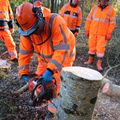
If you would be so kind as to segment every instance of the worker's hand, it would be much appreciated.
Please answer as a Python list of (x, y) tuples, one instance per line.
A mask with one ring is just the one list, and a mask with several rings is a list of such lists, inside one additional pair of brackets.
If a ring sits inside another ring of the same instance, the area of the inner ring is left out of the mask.
[(11, 34), (14, 33), (14, 29), (12, 28), (10, 29), (9, 30)]
[(35, 74), (27, 74), (29, 75), (25, 74), (23, 75), (22, 75), (20, 79), (26, 82), (26, 83), (29, 82), (30, 79), (36, 76)]
[(45, 87), (45, 85), (53, 80), (53, 72), (51, 70), (47, 69), (44, 74), (39, 78), (42, 79), (42, 83)]
[(26, 82), (28, 82), (30, 78), (29, 77), (28, 75), (23, 75), (21, 76), (21, 80), (22, 80)]
[(85, 31), (85, 34), (86, 38), (89, 38), (89, 31)]
[(76, 38), (78, 36), (78, 32), (75, 32), (74, 35)]
[(111, 34), (107, 34), (106, 36), (106, 40), (109, 41), (110, 41), (111, 37)]

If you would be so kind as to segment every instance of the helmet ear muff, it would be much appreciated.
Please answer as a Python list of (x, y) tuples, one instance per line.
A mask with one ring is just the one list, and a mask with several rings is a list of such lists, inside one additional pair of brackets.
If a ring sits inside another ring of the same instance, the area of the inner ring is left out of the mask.
[(16, 18), (15, 20), (15, 24), (19, 27), (20, 27), (20, 25), (17, 20)]
[(36, 6), (34, 4), (32, 10), (35, 15), (37, 18), (39, 22), (39, 30), (43, 30), (45, 23), (45, 19), (44, 19), (42, 11), (41, 6)]

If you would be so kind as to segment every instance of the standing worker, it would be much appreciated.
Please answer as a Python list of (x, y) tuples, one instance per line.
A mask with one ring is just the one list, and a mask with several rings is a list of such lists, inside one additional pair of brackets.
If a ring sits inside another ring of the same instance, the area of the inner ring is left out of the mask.
[[(56, 14), (50, 13), (50, 11), (46, 8), (40, 5), (39, 8), (37, 3), (32, 4), (28, 2), (26, 2), (17, 7), (16, 12), (16, 17), (17, 23), (19, 27), (20, 39), (20, 44), (19, 57), (18, 61), (19, 65), (18, 70), (19, 70), (19, 74), (21, 77), (21, 79), (28, 82), (29, 80), (30, 71), (29, 68), (30, 60), (33, 55), (34, 51), (37, 53), (38, 57), (38, 64), (36, 72), (36, 75), (40, 77), (37, 78), (43, 78), (42, 84), (46, 85), (46, 84), (50, 82), (55, 78), (57, 88), (56, 93), (59, 94), (60, 90), (60, 84), (61, 78), (60, 80), (61, 71), (64, 66), (71, 66), (75, 58), (75, 38), (64, 22), (63, 18)], [(48, 107), (48, 111), (51, 113), (56, 113), (57, 111), (56, 107), (51, 103), (53, 102), (49, 102)]]
[(109, 2), (109, 0), (99, 0), (99, 1), (98, 5), (94, 6), (90, 12), (86, 20), (85, 27), (85, 31), (86, 36), (88, 39), (89, 53), (88, 51), (89, 55), (88, 61), (84, 62), (84, 64), (92, 64), (94, 60), (95, 54), (97, 54), (97, 64), (96, 64), (98, 71), (102, 71), (103, 70), (102, 66), (103, 58), (105, 53), (105, 49), (107, 42), (109, 42), (111, 38), (112, 34), (113, 31), (116, 25), (115, 12)]
[(15, 60), (17, 59), (17, 55), (16, 48), (15, 44), (11, 35), (14, 31), (13, 24), (14, 19), (12, 10), (10, 4), (8, 0), (0, 0), (0, 39), (4, 42), (7, 49), (8, 50), (4, 53), (8, 53), (9, 55), (9, 59), (11, 60)]
[(80, 7), (79, 6), (79, 0), (71, 0), (63, 6), (59, 12), (59, 13), (64, 19), (67, 24), (68, 28), (71, 30), (75, 37), (77, 37), (77, 36), (79, 32), (82, 21), (82, 12)]

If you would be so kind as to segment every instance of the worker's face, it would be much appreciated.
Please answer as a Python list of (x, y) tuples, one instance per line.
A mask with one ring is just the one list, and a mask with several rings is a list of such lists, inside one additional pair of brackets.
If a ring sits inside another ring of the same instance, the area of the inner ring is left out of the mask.
[(100, 3), (102, 5), (106, 5), (108, 2), (108, 0), (101, 0)]
[(72, 0), (72, 4), (77, 5), (78, 4), (78, 0)]

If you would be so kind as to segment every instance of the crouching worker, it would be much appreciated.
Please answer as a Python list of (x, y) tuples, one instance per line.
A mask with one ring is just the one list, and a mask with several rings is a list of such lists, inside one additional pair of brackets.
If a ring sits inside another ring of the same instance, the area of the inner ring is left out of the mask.
[(33, 4), (26, 2), (17, 7), (16, 12), (16, 17), (17, 23), (19, 27), (20, 39), (20, 44), (19, 57), (18, 61), (19, 65), (18, 69), (19, 71), (19, 75), (21, 76), (22, 80), (29, 82), (29, 75), (30, 73), (29, 68), (30, 60), (34, 52), (38, 55), (38, 64), (36, 72), (36, 74), (39, 78), (38, 83), (42, 83), (42, 86), (46, 86), (49, 83), (53, 81), (56, 85), (56, 95), (53, 96), (54, 101), (49, 101), (48, 107), (48, 111), (50, 111), (50, 113), (56, 113), (57, 111), (57, 106), (51, 103), (58, 100), (57, 99), (57, 95), (59, 94), (60, 90), (60, 84), (61, 80), (60, 77), (62, 68), (66, 66), (71, 66), (75, 58), (75, 38), (64, 22), (63, 18), (56, 14), (50, 13), (50, 10), (42, 6), (37, 2)]

